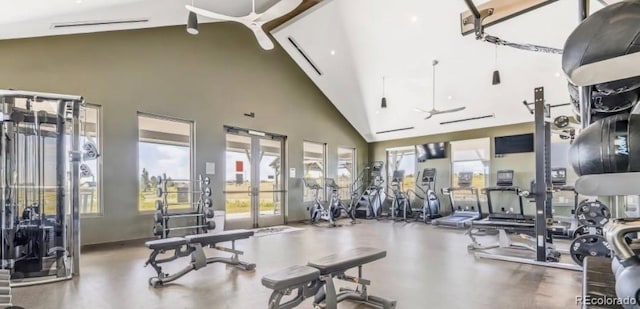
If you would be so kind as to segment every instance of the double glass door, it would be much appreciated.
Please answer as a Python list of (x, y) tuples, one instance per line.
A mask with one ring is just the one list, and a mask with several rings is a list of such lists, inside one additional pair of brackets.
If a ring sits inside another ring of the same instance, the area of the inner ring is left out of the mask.
[(285, 195), (284, 184), (284, 147), (286, 137), (236, 128), (226, 128), (225, 201), (225, 229), (256, 228), (284, 224)]

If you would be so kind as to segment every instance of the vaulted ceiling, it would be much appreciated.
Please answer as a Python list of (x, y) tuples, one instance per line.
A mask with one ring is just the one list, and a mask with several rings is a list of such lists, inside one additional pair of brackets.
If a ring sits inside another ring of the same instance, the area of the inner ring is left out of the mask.
[[(463, 0), (430, 1), (418, 0), (304, 0), (308, 6), (317, 2), (322, 2), (272, 31), (275, 38), (354, 127), (369, 142), (532, 121), (532, 117), (522, 105), (523, 100), (533, 101), (533, 87), (544, 86), (547, 101), (552, 104), (568, 102), (566, 82), (561, 69), (561, 56), (500, 47), (496, 50), (494, 46), (460, 34), (459, 14), (467, 9)], [(153, 27), (184, 24), (188, 15), (183, 6), (192, 0), (23, 0), (0, 2), (0, 39), (4, 39)], [(562, 48), (566, 38), (578, 23), (578, 1), (563, 1), (556, 2), (486, 29), (488, 33), (510, 41)], [(197, 6), (234, 16), (247, 15), (251, 10), (251, 0), (195, 0)], [(439, 110), (466, 105), (466, 110), (458, 113), (437, 115), (428, 120), (415, 109), (431, 109), (433, 90), (431, 61), (438, 59), (435, 105)], [(144, 23), (53, 29), (51, 24), (75, 22), (122, 20), (127, 19), (149, 19)], [(494, 114), (494, 118), (444, 125), (440, 122)], [(257, 11), (262, 12), (278, 0), (256, 0)], [(386, 79), (385, 95), (388, 101), (388, 108), (380, 109), (383, 75)], [(316, 72), (293, 45), (290, 39), (302, 49), (322, 74)], [(495, 87), (491, 85), (491, 73), (498, 68), (503, 82)], [(602, 7), (600, 1), (592, 0), (592, 12)], [(408, 127), (413, 129), (388, 133), (375, 133)], [(216, 22), (202, 18), (200, 22)], [(558, 113), (571, 113), (567, 109)], [(476, 0), (477, 5), (485, 1)]]

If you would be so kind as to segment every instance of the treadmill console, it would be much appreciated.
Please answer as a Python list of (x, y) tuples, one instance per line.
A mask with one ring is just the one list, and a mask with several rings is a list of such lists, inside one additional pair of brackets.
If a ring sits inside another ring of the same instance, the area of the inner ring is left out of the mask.
[(382, 175), (382, 171), (384, 164), (383, 162), (379, 161), (378, 162), (374, 162), (372, 166), (371, 167), (371, 177), (375, 178), (377, 177), (381, 177)]
[(503, 187), (512, 186), (513, 186), (514, 175), (514, 171), (512, 170), (499, 170), (497, 173), (497, 186)]
[(470, 187), (472, 182), (473, 176), (473, 172), (460, 172), (458, 175), (458, 183), (457, 183), (459, 187)]
[(555, 186), (565, 186), (567, 182), (567, 169), (565, 168), (553, 168), (551, 171), (551, 177), (552, 185)]
[(404, 178), (404, 175), (405, 171), (403, 170), (396, 170), (393, 172), (392, 181), (395, 182), (402, 182)]
[(425, 168), (423, 171), (422, 178), (422, 182), (423, 184), (432, 183), (435, 181), (436, 171), (436, 169), (434, 168)]

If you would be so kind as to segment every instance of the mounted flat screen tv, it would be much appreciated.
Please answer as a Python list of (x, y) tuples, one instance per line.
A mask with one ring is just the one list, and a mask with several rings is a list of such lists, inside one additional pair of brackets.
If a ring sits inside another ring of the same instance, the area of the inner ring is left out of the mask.
[(431, 159), (441, 159), (446, 158), (446, 142), (439, 142), (437, 143), (431, 143), (427, 144), (417, 145), (418, 158), (418, 162), (425, 162)]
[(498, 137), (495, 138), (495, 155), (500, 155), (516, 153), (521, 153), (534, 152), (534, 137), (533, 132), (529, 134), (525, 134), (508, 136)]

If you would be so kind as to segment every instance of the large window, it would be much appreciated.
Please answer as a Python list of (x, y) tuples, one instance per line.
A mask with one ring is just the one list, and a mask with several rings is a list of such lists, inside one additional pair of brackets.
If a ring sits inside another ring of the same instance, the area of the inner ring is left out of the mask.
[[(326, 144), (311, 142), (303, 142), (303, 157), (304, 171), (303, 177), (306, 178), (316, 179), (322, 188), (324, 188), (324, 183), (326, 160)], [(304, 202), (313, 201), (316, 192), (305, 187), (304, 190)], [(320, 190), (319, 195), (320, 199), (324, 200), (325, 198), (326, 190)]]
[[(490, 153), (490, 138), (475, 139), (458, 141), (451, 142), (452, 164), (452, 186), (458, 187), (458, 177), (461, 172), (473, 173), (471, 186), (480, 189), (487, 187), (489, 183)], [(469, 193), (465, 191), (458, 191), (454, 193), (461, 198), (471, 198), (471, 196), (468, 197), (462, 196)], [(485, 195), (480, 195), (482, 201)]]
[(399, 170), (404, 170), (404, 179), (402, 185), (402, 190), (415, 189), (416, 154), (415, 146), (401, 148), (387, 149), (387, 185), (391, 191), (390, 187), (394, 171)]
[[(101, 213), (100, 200), (101, 202), (101, 177), (102, 157), (101, 155), (95, 160), (87, 160), (82, 162), (89, 168), (90, 172), (85, 174), (80, 180), (80, 209), (82, 214), (97, 214)], [(82, 127), (80, 145), (84, 145), (87, 143), (91, 143), (95, 145), (99, 154), (101, 154), (100, 133), (100, 107), (96, 105), (87, 104), (80, 116), (82, 123)]]
[(151, 211), (155, 209), (155, 202), (158, 198), (156, 194), (156, 188), (159, 178), (166, 174), (168, 187), (168, 201), (170, 209), (190, 208), (192, 200), (192, 162), (193, 126), (192, 122), (142, 114), (138, 114), (138, 123), (139, 137), (138, 148), (139, 202), (138, 206), (140, 211)]
[(337, 152), (338, 156), (337, 177), (336, 182), (340, 188), (340, 194), (343, 199), (349, 198), (353, 190), (352, 186), (354, 181), (356, 171), (355, 156), (355, 148), (348, 148), (338, 147)]

